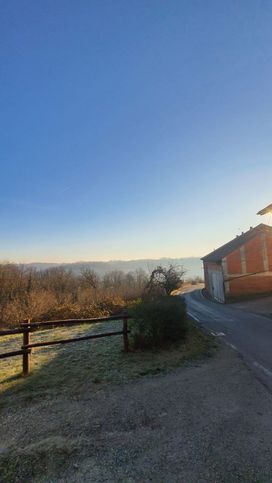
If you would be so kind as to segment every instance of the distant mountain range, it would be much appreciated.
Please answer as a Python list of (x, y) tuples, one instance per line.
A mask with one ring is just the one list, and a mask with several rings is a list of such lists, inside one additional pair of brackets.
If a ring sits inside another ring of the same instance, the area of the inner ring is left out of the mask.
[(134, 271), (140, 268), (148, 272), (152, 271), (156, 266), (161, 265), (165, 267), (169, 266), (169, 264), (178, 265), (182, 265), (186, 272), (185, 278), (189, 278), (198, 276), (203, 277), (202, 263), (200, 259), (195, 257), (190, 257), (188, 258), (171, 258), (149, 259), (142, 259), (125, 261), (121, 260), (116, 260), (104, 262), (100, 261), (82, 261), (71, 263), (37, 263), (25, 264), (25, 266), (31, 266), (36, 268), (39, 270), (44, 270), (53, 267), (61, 266), (69, 270), (69, 269), (79, 274), (82, 269), (88, 268), (93, 270), (101, 276), (108, 272), (115, 270), (121, 270), (127, 273), (127, 272)]

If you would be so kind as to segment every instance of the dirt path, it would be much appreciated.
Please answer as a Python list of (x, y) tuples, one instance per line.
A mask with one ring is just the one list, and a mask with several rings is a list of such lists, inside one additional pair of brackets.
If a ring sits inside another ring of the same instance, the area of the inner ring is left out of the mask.
[[(271, 482), (272, 478), (272, 398), (269, 392), (256, 380), (236, 354), (226, 347), (222, 347), (216, 356), (198, 365), (177, 369), (167, 374), (155, 376), (147, 376), (132, 383), (120, 386), (104, 385), (95, 389), (95, 385), (86, 383), (81, 392), (71, 398), (47, 398), (41, 402), (25, 404), (19, 412), (18, 407), (3, 409), (1, 415), (1, 436), (0, 451), (12, 462), (2, 475), (2, 481), (71, 483), (82, 482), (182, 482), (186, 483), (217, 482)], [(15, 473), (19, 479), (8, 479)], [(30, 478), (31, 470), (37, 475)]]

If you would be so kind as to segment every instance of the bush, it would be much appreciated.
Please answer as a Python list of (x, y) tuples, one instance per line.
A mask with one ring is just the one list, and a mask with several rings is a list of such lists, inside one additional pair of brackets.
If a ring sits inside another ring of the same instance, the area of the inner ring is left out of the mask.
[(162, 347), (178, 340), (185, 338), (187, 329), (186, 318), (186, 308), (185, 301), (180, 297), (166, 296), (154, 301), (142, 302), (133, 306), (129, 311), (133, 319), (130, 324), (134, 348), (151, 348)]

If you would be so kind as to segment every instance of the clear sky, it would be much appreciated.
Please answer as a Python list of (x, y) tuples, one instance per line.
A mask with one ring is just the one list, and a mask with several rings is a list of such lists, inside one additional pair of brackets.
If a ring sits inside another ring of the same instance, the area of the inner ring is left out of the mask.
[(201, 256), (254, 225), (267, 220), (254, 214), (272, 201), (272, 2), (268, 0), (213, 1), (193, 0), (0, 0), (0, 157), (1, 167), (0, 220), (1, 226), (0, 259), (15, 261), (62, 261)]

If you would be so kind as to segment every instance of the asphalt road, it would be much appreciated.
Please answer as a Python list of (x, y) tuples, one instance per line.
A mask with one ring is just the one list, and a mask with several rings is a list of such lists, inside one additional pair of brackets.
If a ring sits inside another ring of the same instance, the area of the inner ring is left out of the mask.
[(204, 297), (201, 290), (195, 290), (182, 294), (186, 299), (188, 314), (204, 327), (221, 339), (234, 350), (240, 353), (246, 363), (254, 372), (257, 377), (272, 391), (272, 319), (265, 316), (243, 310), (231, 305), (225, 305), (214, 302)]

